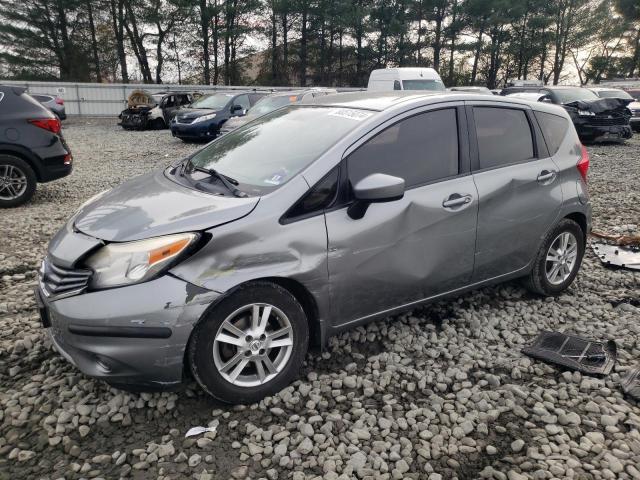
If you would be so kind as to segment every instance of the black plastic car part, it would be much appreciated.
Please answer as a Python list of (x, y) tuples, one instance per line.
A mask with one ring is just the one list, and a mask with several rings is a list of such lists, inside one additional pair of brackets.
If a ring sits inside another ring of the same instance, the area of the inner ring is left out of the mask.
[(606, 375), (610, 373), (616, 360), (616, 345), (614, 341), (598, 342), (567, 334), (558, 332), (542, 331), (535, 339), (532, 344), (521, 350), (524, 354), (543, 361), (556, 364), (570, 369), (579, 371), (583, 373), (597, 375)]

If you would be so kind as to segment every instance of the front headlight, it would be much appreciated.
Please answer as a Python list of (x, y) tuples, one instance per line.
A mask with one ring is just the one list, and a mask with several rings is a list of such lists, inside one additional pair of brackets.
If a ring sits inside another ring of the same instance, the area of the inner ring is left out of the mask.
[(144, 282), (156, 276), (176, 262), (197, 240), (199, 235), (195, 233), (185, 233), (129, 242), (108, 244), (89, 257), (84, 264), (94, 271), (89, 286), (96, 289), (115, 287)]
[(197, 123), (212, 119), (216, 117), (216, 115), (214, 112), (213, 114), (209, 114), (199, 117), (198, 117), (191, 123)]
[(578, 115), (581, 116), (593, 116), (597, 115), (593, 112), (584, 110), (578, 110)]

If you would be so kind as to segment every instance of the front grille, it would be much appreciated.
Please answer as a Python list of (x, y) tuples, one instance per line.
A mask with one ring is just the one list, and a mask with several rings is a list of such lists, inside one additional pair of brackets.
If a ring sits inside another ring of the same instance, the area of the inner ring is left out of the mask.
[(55, 297), (68, 296), (82, 292), (87, 287), (92, 273), (90, 270), (78, 269), (69, 269), (54, 265), (48, 258), (44, 258), (40, 271), (40, 284), (45, 294), (50, 297)]
[(632, 115), (635, 117), (640, 117), (640, 109), (632, 109), (634, 110), (630, 110), (632, 111)]
[(597, 115), (590, 118), (588, 122), (592, 125), (599, 126), (626, 125), (628, 122), (627, 117), (620, 115), (621, 116), (607, 115)]
[(178, 116), (176, 116), (176, 123), (183, 124), (191, 124), (196, 119), (194, 118), (186, 118)]

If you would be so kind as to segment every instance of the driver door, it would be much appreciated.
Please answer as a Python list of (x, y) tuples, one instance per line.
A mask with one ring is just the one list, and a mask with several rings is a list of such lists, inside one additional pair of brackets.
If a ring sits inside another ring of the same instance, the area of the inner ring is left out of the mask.
[(346, 207), (327, 212), (328, 258), (332, 315), (337, 325), (344, 325), (466, 285), (470, 281), (473, 271), (478, 201), (476, 188), (469, 171), (469, 161), (465, 114), (460, 105), (408, 114), (377, 129), (346, 157), (347, 175), (352, 186), (370, 174), (381, 173), (403, 178), (405, 182), (405, 193), (402, 199), (385, 203), (372, 203), (362, 218), (354, 219), (349, 216)]

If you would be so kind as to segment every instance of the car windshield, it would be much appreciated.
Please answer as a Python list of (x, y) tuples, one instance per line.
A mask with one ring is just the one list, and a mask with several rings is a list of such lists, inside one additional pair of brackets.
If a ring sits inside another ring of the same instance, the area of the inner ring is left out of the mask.
[(233, 96), (232, 94), (214, 94), (203, 96), (191, 103), (190, 108), (197, 108), (219, 110), (225, 107), (226, 104), (230, 101)]
[(598, 91), (598, 96), (602, 98), (620, 98), (629, 100), (634, 98), (626, 92), (622, 90), (612, 89), (614, 90), (602, 90)]
[(159, 104), (161, 101), (163, 97), (163, 95), (161, 94), (159, 95), (151, 95), (151, 98), (154, 100), (155, 104)]
[(255, 116), (263, 115), (275, 110), (283, 106), (293, 103), (297, 102), (297, 95), (288, 95), (284, 96), (280, 96), (270, 97), (265, 97), (260, 100), (250, 109), (248, 113)]
[(567, 89), (559, 89), (554, 91), (554, 93), (558, 99), (561, 104), (570, 103), (576, 101), (585, 100), (583, 101), (597, 100), (599, 97), (595, 93), (588, 89), (584, 88), (569, 88)]
[(436, 80), (422, 79), (416, 79), (412, 80), (402, 80), (404, 90), (423, 90), (440, 91), (444, 91), (445, 89), (444, 85), (440, 81)]
[(276, 189), (309, 165), (341, 138), (367, 118), (374, 114), (370, 111), (347, 108), (291, 105), (267, 114), (221, 137), (191, 157), (191, 163), (196, 166), (208, 169), (214, 169), (221, 174), (238, 181), (238, 189), (250, 195), (261, 195)]

